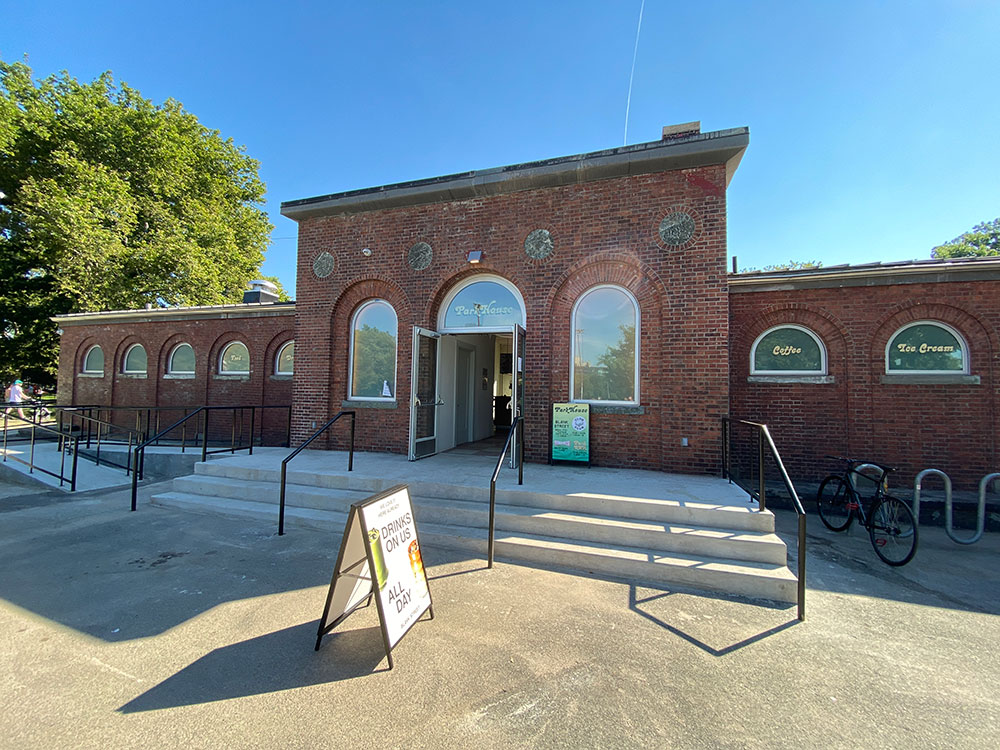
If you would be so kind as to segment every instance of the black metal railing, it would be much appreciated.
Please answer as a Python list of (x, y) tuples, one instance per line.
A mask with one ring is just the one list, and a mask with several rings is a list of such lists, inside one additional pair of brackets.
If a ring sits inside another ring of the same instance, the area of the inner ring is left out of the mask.
[(491, 478), (490, 487), (489, 523), (488, 538), (488, 567), (492, 569), (494, 558), (495, 511), (496, 497), (496, 484), (505, 458), (513, 440), (517, 435), (516, 452), (518, 471), (518, 484), (523, 486), (523, 457), (524, 453), (523, 446), (524, 442), (523, 433), (523, 417), (515, 416), (503, 448), (499, 456)]
[[(760, 511), (766, 510), (766, 457), (769, 452), (779, 472), (798, 518), (798, 573), (797, 580), (798, 618), (801, 622), (805, 617), (806, 547), (806, 515), (798, 494), (788, 474), (768, 428), (766, 424), (722, 416), (722, 461), (724, 477), (735, 483), (757, 500)], [(739, 446), (734, 458), (732, 431), (734, 424), (750, 427), (756, 438), (756, 448), (743, 444)], [(738, 469), (734, 471), (734, 462), (738, 465), (749, 463), (749, 477)]]
[[(63, 409), (58, 412), (58, 423), (61, 430), (71, 434), (79, 435), (84, 450), (81, 456), (93, 461), (98, 467), (102, 464), (122, 469), (129, 475), (131, 469), (133, 447), (143, 441), (145, 434), (140, 428), (125, 427), (111, 420), (93, 415), (94, 411), (77, 411), (70, 409)], [(120, 463), (106, 455), (102, 459), (102, 446), (126, 446), (125, 463)]]
[[(284, 410), (287, 414), (284, 445), (288, 445), (290, 433), (291, 406), (202, 406), (195, 408), (180, 419), (138, 444), (132, 454), (132, 481), (131, 510), (135, 511), (137, 507), (137, 486), (144, 474), (146, 448), (155, 445), (160, 445), (168, 439), (171, 434), (180, 430), (180, 441), (181, 453), (185, 452), (187, 445), (187, 425), (200, 416), (200, 426), (197, 420), (193, 423), (195, 442), (200, 445), (202, 462), (210, 455), (247, 450), (252, 456), (258, 424), (260, 428), (259, 444), (264, 445), (263, 423), (257, 421), (257, 414), (269, 409)], [(232, 415), (232, 425), (229, 431), (229, 444), (225, 446), (224, 437), (226, 430), (216, 431), (214, 445), (223, 445), (209, 450), (209, 445), (213, 443), (210, 425), (210, 414), (229, 411)], [(250, 418), (249, 430), (245, 432), (245, 417), (248, 411)]]
[(287, 464), (303, 450), (341, 418), (346, 415), (351, 419), (348, 471), (353, 471), (353, 461), (355, 441), (355, 427), (356, 411), (341, 411), (317, 430), (282, 461), (280, 477), (279, 518), (278, 534), (283, 535), (284, 529)]
[[(76, 491), (77, 475), (77, 466), (80, 437), (63, 431), (56, 427), (42, 424), (39, 413), (34, 413), (31, 419), (14, 418), (21, 423), (18, 427), (10, 427), (10, 412), (5, 409), (3, 413), (3, 462), (10, 460), (29, 466), (29, 473), (40, 472), (58, 479), (60, 488), (69, 481), (71, 491)], [(55, 441), (60, 454), (60, 466), (58, 474), (35, 463), (35, 450), (39, 433)], [(29, 444), (28, 458), (24, 459), (15, 452), (8, 449), (11, 444), (18, 441), (9, 441), (9, 434), (15, 430), (20, 434), (25, 430), (30, 431), (27, 440)], [(72, 458), (69, 478), (65, 477), (67, 452), (71, 453)], [(26, 407), (30, 405), (14, 405), (15, 411), (19, 406)]]

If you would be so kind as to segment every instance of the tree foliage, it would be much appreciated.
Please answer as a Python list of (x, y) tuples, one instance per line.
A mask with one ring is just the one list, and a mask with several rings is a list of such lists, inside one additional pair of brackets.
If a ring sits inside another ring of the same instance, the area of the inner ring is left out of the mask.
[(107, 72), (90, 83), (81, 83), (65, 73), (35, 82), (27, 64), (0, 62), (0, 366), (8, 375), (16, 371), (26, 379), (50, 382), (55, 371), (58, 340), (49, 316), (65, 313), (160, 306), (217, 304), (238, 301), (248, 281), (258, 276), (271, 227), (261, 207), (266, 188), (258, 176), (258, 163), (230, 140), (207, 128), (172, 98), (157, 106)]
[(763, 268), (749, 267), (740, 270), (739, 273), (745, 273), (777, 271), (788, 271), (812, 269), (822, 267), (822, 261), (799, 261), (791, 260), (786, 263), (775, 264), (764, 266)]
[(967, 232), (949, 242), (932, 249), (932, 257), (939, 258), (948, 258), (978, 256), (1000, 256), (1000, 217), (990, 222), (984, 222), (977, 225)]

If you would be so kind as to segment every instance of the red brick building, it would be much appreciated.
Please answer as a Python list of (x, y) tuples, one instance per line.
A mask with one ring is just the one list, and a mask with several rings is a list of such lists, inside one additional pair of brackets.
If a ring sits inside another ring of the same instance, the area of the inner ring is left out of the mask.
[[(701, 134), (695, 125), (667, 130), (660, 141), (581, 155), (285, 202), (281, 212), (299, 223), (297, 302), (63, 316), (59, 399), (65, 403), (189, 405), (227, 403), (292, 405), (292, 444), (300, 443), (320, 423), (344, 408), (358, 411), (358, 447), (420, 457), (504, 432), (513, 412), (525, 416), (527, 459), (544, 462), (549, 455), (551, 404), (572, 401), (590, 404), (591, 461), (599, 465), (709, 474), (720, 472), (720, 415), (767, 421), (793, 474), (813, 474), (826, 453), (856, 455), (903, 467), (908, 482), (919, 469), (936, 465), (966, 485), (998, 465), (1000, 331), (1000, 260), (934, 261), (763, 274), (727, 275), (726, 189), (749, 141), (747, 128)], [(92, 367), (93, 347), (100, 347), (104, 363)], [(180, 350), (184, 372), (170, 364)]]

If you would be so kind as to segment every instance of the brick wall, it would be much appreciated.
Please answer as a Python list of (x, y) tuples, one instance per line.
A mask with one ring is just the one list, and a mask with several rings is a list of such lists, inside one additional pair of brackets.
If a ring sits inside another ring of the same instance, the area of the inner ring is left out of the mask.
[[(293, 444), (303, 439), (317, 423), (339, 410), (347, 396), (349, 329), (352, 314), (366, 299), (381, 297), (392, 303), (398, 316), (397, 405), (391, 409), (358, 408), (359, 447), (405, 453), (408, 435), (412, 325), (435, 328), (441, 301), (453, 286), (475, 273), (494, 273), (516, 285), (526, 302), (527, 338), (525, 382), (526, 447), (529, 460), (547, 459), (550, 403), (569, 400), (570, 332), (572, 303), (591, 285), (607, 283), (622, 285), (638, 299), (640, 308), (640, 413), (594, 413), (590, 430), (594, 463), (698, 473), (719, 471), (718, 416), (728, 410), (725, 167), (713, 166), (519, 192), (492, 197), (306, 219), (299, 226), (296, 340), (311, 342), (297, 351), (293, 417)], [(681, 247), (662, 247), (657, 230), (664, 216), (683, 209), (696, 219), (693, 239)], [(555, 251), (544, 260), (531, 259), (524, 251), (525, 236), (537, 228), (550, 231)], [(407, 263), (408, 251), (417, 242), (429, 242), (434, 252), (431, 267), (415, 272)], [(335, 270), (324, 279), (313, 274), (313, 262), (324, 250), (335, 256)], [(473, 269), (465, 259), (469, 249), (483, 250), (483, 262)]]
[[(767, 423), (795, 481), (817, 481), (837, 465), (823, 457), (828, 454), (856, 457), (900, 467), (891, 484), (911, 488), (916, 474), (924, 468), (938, 468), (952, 476), (956, 490), (976, 490), (980, 477), (999, 467), (997, 437), (1000, 431), (1000, 384), (997, 379), (1000, 362), (1000, 281), (982, 280), (948, 281), (944, 277), (935, 283), (904, 283), (900, 279), (891, 285), (836, 288), (808, 288), (731, 293), (730, 298), (731, 353), (731, 411), (734, 416)], [(928, 384), (884, 382), (886, 345), (899, 327), (916, 320), (938, 320), (956, 329), (969, 345), (970, 373), (980, 378), (980, 383)], [(826, 344), (833, 383), (748, 383), (750, 350), (755, 338), (773, 325), (793, 323), (812, 329)]]

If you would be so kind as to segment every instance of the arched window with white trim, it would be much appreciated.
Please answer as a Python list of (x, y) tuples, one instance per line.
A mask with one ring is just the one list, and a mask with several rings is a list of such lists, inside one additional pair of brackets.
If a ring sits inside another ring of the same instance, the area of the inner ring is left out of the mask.
[(294, 371), (294, 341), (289, 341), (280, 347), (275, 359), (275, 366), (274, 371), (276, 375), (293, 375)]
[(359, 400), (393, 400), (396, 394), (396, 369), (398, 320), (393, 308), (386, 300), (374, 299), (366, 302), (357, 309), (352, 319), (350, 341), (349, 398)]
[(770, 328), (757, 337), (751, 348), (750, 359), (750, 375), (825, 375), (827, 371), (827, 352), (823, 341), (810, 329), (798, 325), (784, 324)]
[(937, 321), (923, 320), (908, 324), (897, 330), (889, 340), (886, 350), (886, 374), (967, 374), (969, 370), (968, 345), (959, 332), (947, 325)]
[(173, 348), (168, 358), (168, 363), (167, 370), (168, 374), (191, 375), (195, 374), (195, 357), (193, 349), (191, 345), (187, 343), (181, 343)]
[(639, 401), (638, 385), (639, 381), (639, 306), (633, 295), (623, 288), (611, 285), (600, 285), (587, 290), (575, 303), (572, 313), (572, 359), (570, 377), (571, 396), (573, 401), (629, 405), (637, 405)]
[(239, 341), (234, 341), (227, 344), (223, 349), (220, 355), (218, 369), (219, 374), (226, 375), (250, 375), (250, 361), (249, 352), (247, 346)]
[(127, 351), (123, 360), (123, 373), (128, 374), (146, 374), (147, 370), (147, 355), (144, 347), (140, 344), (133, 344)]
[(104, 375), (105, 360), (102, 348), (98, 345), (93, 345), (86, 353), (84, 357), (82, 372), (86, 374), (97, 374)]
[(524, 301), (517, 287), (502, 277), (492, 274), (480, 274), (466, 280), (452, 289), (444, 299), (439, 312), (438, 331), (451, 333), (509, 332), (514, 324), (526, 326)]

